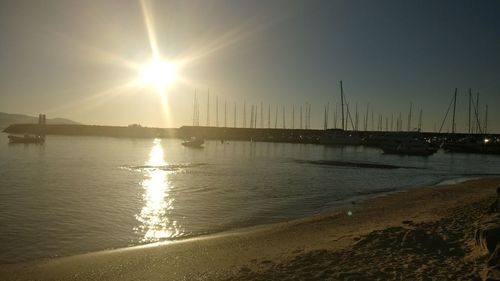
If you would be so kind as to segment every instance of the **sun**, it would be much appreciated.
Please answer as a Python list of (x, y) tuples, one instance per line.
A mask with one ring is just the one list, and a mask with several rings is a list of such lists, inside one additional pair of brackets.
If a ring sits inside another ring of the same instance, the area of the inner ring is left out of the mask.
[(159, 91), (162, 92), (172, 83), (177, 79), (177, 68), (175, 64), (162, 60), (156, 60), (149, 63), (143, 65), (140, 70), (140, 76), (139, 80), (141, 84), (154, 87)]

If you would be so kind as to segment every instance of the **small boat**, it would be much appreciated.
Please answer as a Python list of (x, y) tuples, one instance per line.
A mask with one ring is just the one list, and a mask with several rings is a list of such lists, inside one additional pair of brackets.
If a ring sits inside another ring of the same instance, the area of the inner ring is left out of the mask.
[(438, 148), (430, 145), (428, 142), (421, 140), (408, 140), (395, 143), (391, 145), (385, 145), (381, 147), (384, 154), (410, 155), (419, 156), (429, 156), (437, 152)]
[(182, 143), (183, 146), (190, 147), (201, 148), (204, 143), (204, 140), (202, 139), (192, 137), (192, 138), (183, 142)]
[(29, 135), (25, 134), (24, 136), (20, 136), (10, 135), (8, 136), (10, 144), (11, 143), (21, 143), (28, 144), (30, 143), (41, 144), (45, 142), (45, 137), (41, 135)]

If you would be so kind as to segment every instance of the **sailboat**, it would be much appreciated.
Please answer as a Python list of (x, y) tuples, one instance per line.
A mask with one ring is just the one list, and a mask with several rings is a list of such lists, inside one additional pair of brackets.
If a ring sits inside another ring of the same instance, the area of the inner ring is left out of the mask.
[(191, 137), (191, 138), (182, 142), (182, 145), (187, 147), (202, 148), (204, 143), (204, 140), (199, 138), (193, 137)]
[(45, 142), (45, 136), (39, 135), (30, 135), (26, 134), (23, 136), (8, 135), (9, 141), (11, 143), (22, 143), (27, 144), (32, 143), (41, 144)]

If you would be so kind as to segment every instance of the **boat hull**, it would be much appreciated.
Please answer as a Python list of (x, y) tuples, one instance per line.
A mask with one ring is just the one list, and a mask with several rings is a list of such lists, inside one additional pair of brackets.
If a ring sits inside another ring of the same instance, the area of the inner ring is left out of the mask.
[(410, 141), (397, 143), (387, 144), (381, 147), (384, 154), (408, 155), (415, 156), (429, 156), (437, 152), (438, 148), (432, 146), (425, 142), (416, 140), (414, 141)]
[(204, 143), (204, 141), (203, 140), (195, 139), (196, 140), (191, 140), (185, 141), (181, 144), (186, 147), (198, 148), (202, 148), (202, 146)]
[(384, 154), (402, 155), (419, 156), (429, 156), (435, 153), (437, 151), (433, 149), (421, 150), (409, 150), (393, 148), (382, 148)]
[(22, 136), (24, 137), (9, 135), (11, 136), (8, 136), (10, 144), (11, 143), (19, 143), (28, 144), (30, 143), (41, 144), (45, 142), (45, 138), (41, 136)]

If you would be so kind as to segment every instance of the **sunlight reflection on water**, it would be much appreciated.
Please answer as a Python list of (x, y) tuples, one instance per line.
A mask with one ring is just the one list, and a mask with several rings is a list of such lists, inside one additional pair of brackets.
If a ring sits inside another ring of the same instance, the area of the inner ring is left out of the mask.
[(160, 139), (155, 139), (147, 163), (148, 168), (144, 169), (145, 173), (145, 178), (142, 183), (144, 191), (143, 197), (144, 205), (141, 211), (137, 216), (137, 219), (141, 224), (136, 230), (144, 235), (142, 242), (153, 242), (167, 238), (173, 238), (183, 234), (181, 228), (177, 223), (177, 221), (169, 219), (170, 212), (174, 209), (173, 205), (174, 199), (170, 197), (170, 192), (173, 187), (168, 178), (169, 174), (175, 173), (173, 171), (169, 171), (161, 168), (167, 165), (164, 159), (164, 152)]

